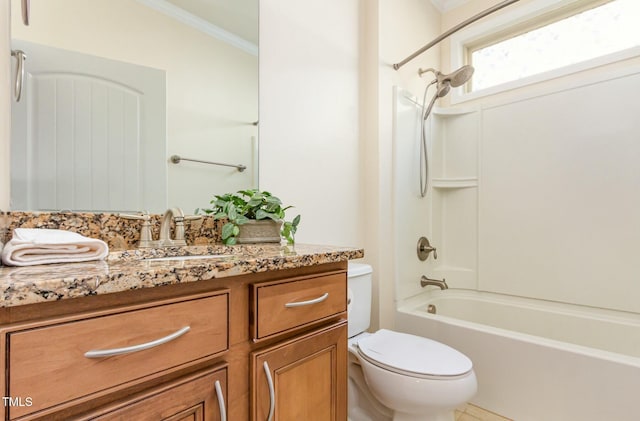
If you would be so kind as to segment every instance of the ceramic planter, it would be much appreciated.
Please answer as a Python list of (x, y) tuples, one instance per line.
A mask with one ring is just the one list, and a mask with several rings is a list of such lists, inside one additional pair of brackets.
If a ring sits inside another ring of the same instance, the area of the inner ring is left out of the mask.
[(276, 221), (269, 219), (263, 220), (251, 220), (246, 223), (238, 226), (240, 231), (237, 237), (237, 244), (258, 243), (280, 243), (281, 239), (280, 233), (283, 221)]

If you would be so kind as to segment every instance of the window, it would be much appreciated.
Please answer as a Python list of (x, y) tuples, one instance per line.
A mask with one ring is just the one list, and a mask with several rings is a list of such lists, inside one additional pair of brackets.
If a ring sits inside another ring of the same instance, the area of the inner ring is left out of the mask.
[(493, 39), (474, 46), (467, 44), (468, 59), (475, 68), (471, 91), (478, 91), (491, 87), (628, 49), (640, 45), (640, 0), (613, 0), (603, 4), (599, 2), (596, 6), (586, 10), (582, 9), (561, 17), (556, 16), (553, 22), (546, 21), (542, 26), (530, 26), (527, 32), (512, 32), (508, 35)]

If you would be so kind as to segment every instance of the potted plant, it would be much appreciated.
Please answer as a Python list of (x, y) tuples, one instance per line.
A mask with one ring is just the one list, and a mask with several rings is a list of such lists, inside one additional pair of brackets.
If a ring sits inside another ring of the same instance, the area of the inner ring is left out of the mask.
[(222, 239), (225, 244), (230, 245), (242, 243), (279, 242), (284, 237), (288, 244), (294, 244), (296, 231), (300, 221), (300, 214), (290, 221), (284, 221), (286, 210), (293, 206), (283, 206), (279, 198), (266, 191), (261, 191), (257, 189), (250, 189), (222, 195), (217, 195), (211, 200), (212, 208), (201, 210), (207, 214), (213, 214), (215, 219), (228, 219), (222, 228)]

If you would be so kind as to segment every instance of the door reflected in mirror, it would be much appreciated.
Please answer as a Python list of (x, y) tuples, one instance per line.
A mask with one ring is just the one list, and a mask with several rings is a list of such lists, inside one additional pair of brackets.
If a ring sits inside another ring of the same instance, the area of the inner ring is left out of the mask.
[[(214, 195), (258, 186), (258, 61), (257, 32), (258, 0), (91, 0), (31, 0), (31, 19), (29, 27), (21, 23), (19, 1), (12, 0), (12, 48), (26, 51), (23, 100), (12, 105), (11, 206), (13, 210), (147, 211), (159, 214), (170, 206), (178, 206), (190, 213), (199, 207), (206, 207)], [(247, 166), (243, 172), (233, 167), (189, 161), (188, 159)], [(173, 154), (186, 158), (175, 164), (169, 159)]]

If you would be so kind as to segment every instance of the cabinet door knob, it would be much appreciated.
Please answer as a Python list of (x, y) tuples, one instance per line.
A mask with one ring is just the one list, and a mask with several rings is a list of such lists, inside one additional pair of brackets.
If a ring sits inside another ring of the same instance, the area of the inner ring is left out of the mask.
[(269, 366), (266, 360), (263, 364), (263, 366), (265, 373), (269, 390), (270, 403), (268, 416), (267, 417), (267, 421), (272, 421), (274, 413), (275, 405), (275, 392), (272, 378)]
[(176, 339), (186, 333), (190, 330), (190, 326), (186, 326), (175, 332), (169, 335), (159, 339), (145, 343), (121, 348), (117, 348), (101, 350), (92, 350), (88, 351), (83, 355), (87, 358), (102, 358), (136, 352), (144, 350), (158, 346)]
[(216, 380), (214, 385), (218, 401), (219, 406), (220, 418), (221, 421), (227, 421), (226, 414), (225, 401), (221, 386), (220, 381)]

